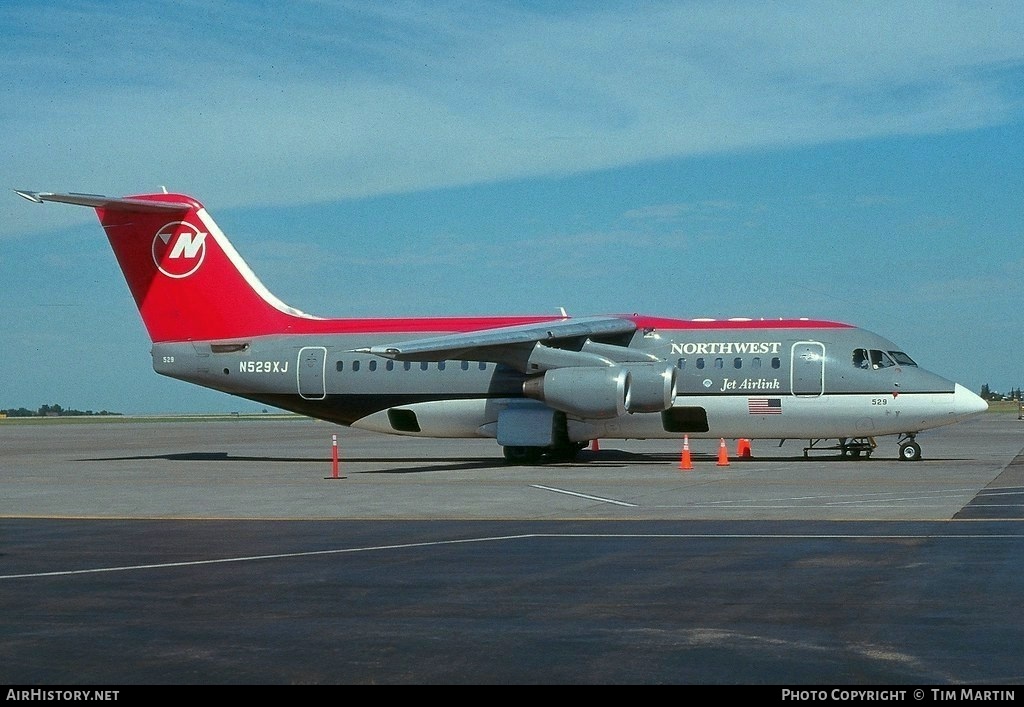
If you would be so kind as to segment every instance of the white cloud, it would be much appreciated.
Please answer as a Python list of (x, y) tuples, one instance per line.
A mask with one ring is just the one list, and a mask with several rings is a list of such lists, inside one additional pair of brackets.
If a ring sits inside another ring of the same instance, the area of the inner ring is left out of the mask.
[[(544, 175), (561, 175), (693, 154), (966, 129), (1003, 122), (1020, 111), (1019, 73), (1024, 62), (1024, 16), (1013, 3), (751, 3), (590, 4), (571, 10), (531, 11), (487, 4), (294, 4), (271, 13), (242, 6), (177, 5), (171, 8), (113, 4), (4, 7), (0, 16), (13, 35), (1, 50), (5, 171), (12, 187), (130, 193), (168, 184), (219, 206), (300, 203)], [(22, 232), (30, 225), (23, 204), (7, 201), (0, 208), (0, 233)]]

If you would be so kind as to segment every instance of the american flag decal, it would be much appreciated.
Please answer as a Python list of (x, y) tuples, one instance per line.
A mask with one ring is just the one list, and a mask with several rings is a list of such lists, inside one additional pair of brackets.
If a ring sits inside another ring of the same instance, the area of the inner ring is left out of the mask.
[(749, 414), (782, 414), (781, 398), (748, 398), (748, 410)]

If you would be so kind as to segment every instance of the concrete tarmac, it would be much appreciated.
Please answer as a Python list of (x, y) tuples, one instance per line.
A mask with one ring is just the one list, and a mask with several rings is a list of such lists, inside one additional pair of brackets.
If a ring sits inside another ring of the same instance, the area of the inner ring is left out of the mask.
[[(841, 459), (826, 449), (804, 454), (805, 441), (752, 441), (752, 458), (717, 465), (718, 440), (691, 440), (693, 470), (679, 469), (681, 445), (674, 441), (603, 441), (575, 462), (532, 467), (506, 467), (495, 442), (385, 437), (300, 418), (21, 424), (0, 423), (0, 680), (18, 685), (291, 684), (931, 684), (1014, 685), (1024, 679), (1024, 574), (1024, 421), (991, 412), (973, 421), (919, 435), (924, 460), (899, 462), (894, 438), (882, 438), (870, 459)], [(339, 478), (333, 478), (331, 435), (338, 435)]]

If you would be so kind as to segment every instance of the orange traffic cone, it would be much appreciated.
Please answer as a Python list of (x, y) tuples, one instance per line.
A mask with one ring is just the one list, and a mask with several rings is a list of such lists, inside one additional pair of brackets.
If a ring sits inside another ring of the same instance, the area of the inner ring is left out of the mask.
[(591, 444), (590, 449), (595, 452), (600, 450), (599, 442), (596, 438), (591, 441)]
[(684, 442), (679, 465), (679, 470), (692, 470), (693, 468), (688, 441), (688, 435), (684, 437)]
[(750, 441), (746, 438), (737, 440), (737, 456), (740, 458), (749, 458), (752, 456), (751, 451)]
[(720, 438), (720, 445), (718, 457), (718, 466), (729, 466), (730, 462), (729, 461), (728, 454), (724, 438)]

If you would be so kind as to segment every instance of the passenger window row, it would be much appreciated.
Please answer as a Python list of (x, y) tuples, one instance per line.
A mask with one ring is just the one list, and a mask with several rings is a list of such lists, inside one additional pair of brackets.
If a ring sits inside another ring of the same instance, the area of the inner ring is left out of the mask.
[[(703, 370), (709, 367), (716, 369), (724, 369), (726, 365), (726, 359), (722, 357), (717, 357), (710, 360), (704, 357), (698, 357), (693, 362), (693, 367), (698, 370)], [(735, 357), (729, 360), (729, 365), (734, 369), (740, 369), (748, 365), (742, 357)], [(754, 357), (749, 361), (749, 368), (756, 370), (761, 369), (764, 364), (761, 357)], [(773, 369), (780, 369), (782, 360), (778, 357), (773, 357), (766, 363)], [(684, 358), (679, 358), (677, 362), (677, 367), (681, 370), (686, 370), (688, 363), (688, 359)]]
[(364, 362), (360, 358), (350, 361), (340, 360), (336, 362), (336, 371), (341, 372), (347, 369), (353, 372), (365, 370), (372, 372), (380, 370), (391, 371), (398, 369), (406, 371), (417, 370), (426, 371), (432, 369), (443, 371), (447, 369), (449, 364), (457, 364), (462, 371), (468, 371), (474, 365), (481, 371), (487, 370), (489, 364), (485, 362), (472, 362), (468, 361), (452, 362), (447, 361), (429, 362), (397, 362), (393, 360), (382, 360), (374, 358)]
[[(899, 365), (910, 366), (917, 366), (916, 362), (904, 352), (898, 351), (885, 351), (873, 349), (855, 349), (852, 356), (852, 362), (855, 367), (865, 369), (877, 369), (891, 367)], [(735, 357), (728, 360), (723, 357), (716, 357), (710, 360), (705, 357), (698, 357), (691, 363), (696, 370), (703, 370), (707, 368), (723, 369), (728, 365), (732, 368), (737, 370), (748, 366), (748, 362), (742, 357)], [(761, 369), (764, 364), (761, 357), (754, 357), (749, 360), (749, 368), (756, 370)], [(781, 369), (781, 358), (773, 357), (767, 362), (771, 369)], [(676, 367), (684, 371), (690, 363), (687, 358), (678, 358)]]

